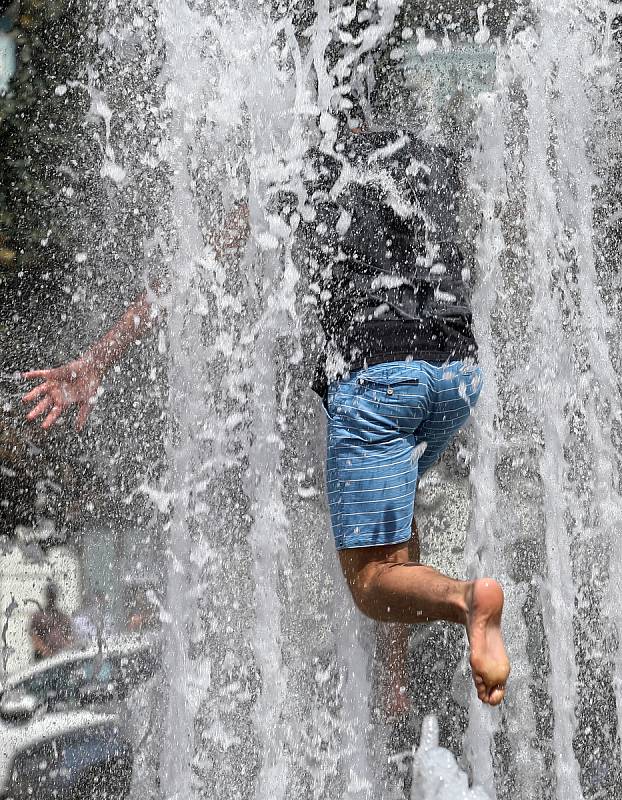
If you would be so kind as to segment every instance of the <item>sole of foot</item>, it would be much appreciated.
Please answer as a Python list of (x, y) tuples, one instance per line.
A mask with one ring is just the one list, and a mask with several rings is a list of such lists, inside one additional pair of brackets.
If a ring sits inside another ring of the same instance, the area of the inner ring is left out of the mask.
[(468, 600), (467, 633), (470, 646), (470, 661), (476, 690), (480, 701), (490, 705), (497, 705), (504, 699), (506, 684), (510, 671), (510, 664), (503, 641), (501, 629), (501, 621), (504, 599), (503, 590), (498, 582), (489, 578), (483, 578), (474, 581), (471, 585)]

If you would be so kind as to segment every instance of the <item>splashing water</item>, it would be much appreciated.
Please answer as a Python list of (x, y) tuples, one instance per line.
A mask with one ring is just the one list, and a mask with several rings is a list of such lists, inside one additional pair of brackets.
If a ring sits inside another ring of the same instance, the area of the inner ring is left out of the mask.
[[(405, 797), (404, 783), (386, 775), (389, 733), (371, 714), (373, 629), (353, 608), (338, 573), (321, 493), (321, 415), (303, 390), (315, 336), (305, 308), (305, 288), (293, 250), (300, 217), (313, 213), (300, 175), (305, 152), (311, 142), (330, 150), (336, 141), (336, 108), (369, 67), (370, 52), (390, 35), (400, 12), (399, 2), (374, 2), (357, 38), (344, 35), (357, 7), (319, 0), (302, 37), (287, 14), (250, 2), (209, 6), (158, 0), (155, 8), (164, 61), (157, 160), (165, 175), (166, 199), (158, 210), (153, 240), (168, 273), (168, 289), (158, 301), (167, 316), (169, 471), (159, 496), (168, 497), (167, 686), (160, 761), (161, 791), (164, 798), (353, 799)], [(616, 69), (612, 23), (618, 10), (609, 3), (535, 0), (514, 13), (504, 39), (495, 39), (487, 5), (474, 6), (474, 42), (496, 54), (496, 84), (480, 95), (468, 189), (476, 205), (474, 313), (486, 385), (473, 425), (475, 449), (470, 471), (472, 510), (464, 563), (470, 575), (495, 574), (506, 586), (505, 625), (514, 672), (502, 712), (480, 707), (470, 687), (463, 718), (436, 709), (440, 720), (465, 734), (459, 763), (438, 745), (437, 722), (424, 720), (412, 775), (412, 798), (613, 798), (622, 785), (619, 754), (621, 659), (610, 625), (620, 630), (620, 423), (616, 276), (602, 255), (607, 199), (595, 189), (608, 181), (612, 152), (605, 124)], [(106, 156), (119, 180), (130, 172), (117, 163), (106, 98), (96, 95), (106, 126)], [(439, 53), (438, 35), (417, 24), (414, 45), (421, 60)], [(279, 203), (283, 194), (294, 198), (285, 213)], [(342, 49), (327, 57), (340, 32)]]
[(438, 746), (439, 735), (438, 724), (434, 717), (427, 717), (423, 721), (419, 746), (413, 753), (413, 771), (412, 800), (487, 800), (488, 795), (479, 787), (470, 788), (466, 774), (460, 770), (454, 758), (448, 750)]
[[(481, 273), (474, 306), (482, 344), (482, 361), (492, 384), (477, 424), (480, 451), (473, 473), (476, 568), (501, 570), (508, 592), (506, 621), (514, 672), (505, 714), (495, 725), (474, 722), (475, 709), (471, 709), (470, 746), (485, 763), (496, 741), (505, 740), (519, 797), (582, 798), (619, 785), (618, 754), (611, 761), (606, 749), (617, 748), (615, 734), (608, 745), (606, 731), (595, 746), (593, 724), (609, 714), (601, 701), (593, 706), (593, 665), (585, 662), (585, 649), (599, 648), (603, 612), (617, 624), (617, 608), (607, 600), (618, 592), (619, 453), (615, 446), (615, 431), (620, 419), (619, 387), (608, 344), (620, 336), (603, 299), (611, 276), (597, 265), (598, 231), (594, 228), (596, 167), (607, 170), (597, 145), (609, 68), (610, 25), (616, 9), (610, 5), (565, 3), (533, 4), (534, 23), (513, 35), (499, 55), (497, 92), (482, 97), (479, 146), (473, 164), (484, 217), (477, 252)], [(552, 738), (540, 751), (532, 742), (543, 735)], [(551, 775), (543, 767), (548, 753), (554, 762)], [(490, 767), (479, 767), (492, 789)], [(605, 659), (600, 677), (611, 669)], [(544, 679), (548, 698), (537, 684)], [(510, 542), (501, 536), (510, 529)]]

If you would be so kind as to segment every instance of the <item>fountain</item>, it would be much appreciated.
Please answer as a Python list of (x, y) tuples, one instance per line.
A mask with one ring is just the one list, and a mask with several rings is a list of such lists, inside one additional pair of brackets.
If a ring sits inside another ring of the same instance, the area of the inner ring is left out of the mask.
[[(104, 232), (88, 255), (114, 253), (114, 283), (161, 281), (153, 311), (165, 318), (157, 345), (166, 370), (167, 402), (150, 405), (164, 411), (164, 470), (146, 471), (137, 490), (158, 508), (149, 523), (165, 543), (165, 679), (159, 716), (159, 783), (134, 781), (133, 800), (248, 800), (466, 799), (575, 800), (621, 796), (622, 669), (620, 583), (622, 579), (620, 459), (621, 434), (617, 179), (618, 7), (604, 0), (466, 4), (449, 13), (442, 4), (371, 0), (364, 5), (331, 0), (308, 2), (135, 0), (126, 8), (112, 0), (92, 14), (90, 67), (76, 89), (90, 100), (85, 123), (97, 138)], [(320, 405), (306, 388), (319, 342), (312, 293), (296, 255), (296, 228), (313, 214), (302, 178), (305, 151), (313, 144), (330, 151), (336, 141), (336, 107), (356, 89), (372, 126), (389, 117), (459, 151), (464, 181), (462, 230), (473, 265), (473, 310), (487, 384), (471, 426), (421, 487), (423, 554), (460, 575), (494, 574), (506, 587), (505, 626), (513, 669), (507, 698), (499, 711), (480, 707), (470, 683), (462, 634), (440, 623), (415, 630), (411, 640), (413, 708), (406, 723), (391, 725), (378, 713), (373, 626), (352, 607), (334, 556), (323, 495), (323, 419)], [(83, 283), (93, 279), (85, 254), (75, 259)], [(127, 225), (127, 253), (118, 242)]]
[[(619, 417), (619, 390), (615, 376), (615, 345), (618, 333), (610, 315), (611, 267), (598, 254), (601, 235), (594, 221), (606, 211), (594, 189), (608, 169), (607, 157), (597, 142), (599, 126), (604, 124), (606, 101), (603, 91), (615, 73), (610, 31), (616, 8), (595, 4), (587, 6), (533, 4), (534, 24), (515, 32), (499, 58), (496, 95), (482, 97), (479, 148), (472, 166), (484, 213), (478, 248), (481, 277), (475, 305), (485, 344), (481, 359), (495, 379), (482, 416), (477, 423), (483, 448), (472, 477), (475, 494), (474, 526), (481, 532), (476, 561), (489, 569), (493, 562), (503, 568), (510, 599), (509, 616), (515, 687), (500, 725), (488, 732), (487, 741), (498, 754), (506, 747), (515, 775), (515, 787), (521, 797), (566, 797), (615, 796), (619, 778), (615, 727), (604, 723), (615, 703), (611, 690), (603, 689), (613, 706), (593, 703), (593, 670), (598, 669), (605, 685), (617, 682), (615, 662), (595, 665), (582, 640), (589, 629), (591, 653), (602, 649), (606, 615), (617, 626), (615, 606), (608, 597), (617, 593), (616, 533), (619, 517), (618, 457), (615, 432)], [(515, 530), (510, 543), (502, 541), (499, 526)], [(535, 748), (532, 741), (547, 738), (551, 743)], [(471, 726), (481, 746), (481, 727)]]
[[(166, 487), (169, 499), (167, 708), (164, 713), (161, 789), (163, 797), (356, 798), (404, 796), (404, 778), (386, 767), (391, 738), (370, 707), (373, 628), (352, 609), (334, 564), (321, 494), (321, 422), (315, 402), (303, 392), (309, 355), (316, 346), (305, 286), (294, 251), (299, 214), (308, 213), (300, 171), (305, 148), (314, 141), (333, 146), (335, 98), (347, 95), (352, 82), (364, 89), (375, 49), (399, 27), (399, 3), (372, 3), (352, 37), (355, 7), (318, 0), (312, 10), (240, 3), (201, 7), (161, 0), (154, 11), (166, 62), (158, 78), (165, 98), (159, 109), (163, 131), (158, 158), (168, 178), (168, 197), (154, 227), (155, 250), (167, 268), (170, 285), (160, 302), (167, 314), (170, 430)], [(463, 570), (497, 574), (507, 586), (506, 627), (514, 668), (510, 694), (501, 712), (481, 709), (461, 675), (445, 675), (446, 708), (432, 709), (456, 746), (463, 773), (436, 744), (433, 718), (425, 722), (413, 761), (412, 797), (614, 798), (620, 779), (615, 692), (621, 667), (612, 642), (620, 561), (615, 542), (620, 513), (618, 481), (619, 388), (614, 367), (616, 275), (606, 254), (607, 190), (597, 191), (611, 168), (608, 91), (616, 84), (614, 5), (534, 2), (511, 10), (507, 26), (495, 29), (484, 6), (461, 26), (427, 15), (413, 40), (422, 65), (441, 47), (454, 59), (442, 87), (466, 61), (477, 66), (461, 96), (462, 126), (448, 122), (430, 66), (422, 135), (468, 150), (464, 229), (474, 251), (474, 311), (488, 387), (463, 448), (472, 450), (469, 493), (463, 472), (445, 464), (445, 479), (473, 497)], [(218, 224), (249, 232), (245, 245), (224, 251), (213, 231)], [(457, 663), (463, 644), (449, 636), (446, 663)], [(423, 657), (430, 641), (416, 632), (413, 658)], [(276, 201), (283, 192), (294, 198), (289, 214), (279, 213)], [(334, 35), (341, 29), (342, 46), (335, 50)]]

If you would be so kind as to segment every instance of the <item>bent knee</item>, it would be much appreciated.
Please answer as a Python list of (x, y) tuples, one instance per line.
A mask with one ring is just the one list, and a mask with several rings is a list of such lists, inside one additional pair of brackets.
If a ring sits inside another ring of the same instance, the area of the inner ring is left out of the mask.
[(381, 606), (379, 594), (379, 582), (383, 572), (391, 565), (375, 563), (367, 565), (352, 575), (346, 574), (349, 590), (357, 608), (365, 615), (376, 620), (381, 620), (385, 618), (384, 610)]

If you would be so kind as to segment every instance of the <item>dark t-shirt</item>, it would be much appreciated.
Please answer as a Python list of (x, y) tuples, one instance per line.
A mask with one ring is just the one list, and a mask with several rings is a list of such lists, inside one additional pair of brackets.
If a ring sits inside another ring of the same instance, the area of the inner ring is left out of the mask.
[(309, 196), (308, 211), (301, 225), (299, 240), (326, 340), (326, 350), (312, 388), (323, 394), (327, 380), (366, 365), (410, 358), (438, 363), (477, 356), (477, 349), (471, 327), (467, 269), (457, 243), (459, 179), (454, 159), (449, 152), (402, 133), (385, 131), (353, 134), (342, 142), (342, 150), (333, 156), (312, 150), (306, 163), (305, 180)]

